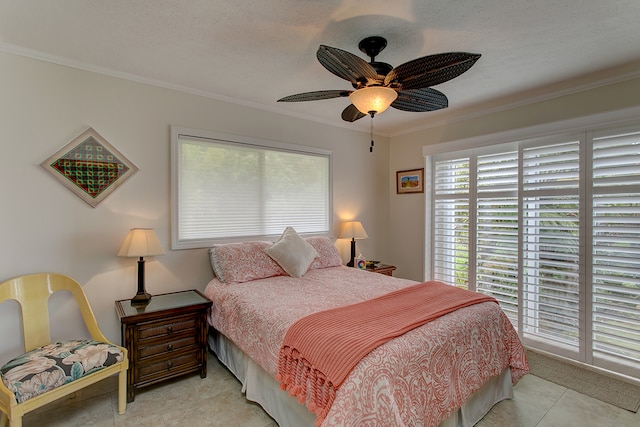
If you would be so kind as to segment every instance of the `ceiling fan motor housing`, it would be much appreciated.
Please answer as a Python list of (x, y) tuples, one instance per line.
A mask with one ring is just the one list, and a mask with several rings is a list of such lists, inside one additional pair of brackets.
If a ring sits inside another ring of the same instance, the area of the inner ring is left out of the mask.
[(380, 75), (384, 77), (393, 69), (393, 66), (387, 63), (375, 61), (375, 57), (387, 46), (387, 40), (380, 36), (371, 36), (360, 41), (358, 46), (361, 51), (371, 58), (370, 64), (376, 71)]
[(364, 39), (360, 41), (358, 46), (361, 51), (371, 58), (371, 62), (375, 62), (375, 58), (387, 45), (387, 40), (380, 36), (372, 36)]

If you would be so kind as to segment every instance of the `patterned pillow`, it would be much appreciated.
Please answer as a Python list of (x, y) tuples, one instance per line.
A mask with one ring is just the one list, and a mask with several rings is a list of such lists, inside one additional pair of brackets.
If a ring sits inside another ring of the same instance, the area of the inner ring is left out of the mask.
[(309, 243), (314, 247), (318, 255), (310, 265), (309, 270), (314, 269), (318, 269), (330, 267), (341, 266), (342, 264), (342, 260), (338, 250), (332, 241), (327, 237), (310, 237), (305, 239)]
[(240, 283), (274, 276), (285, 275), (284, 270), (272, 259), (265, 253), (265, 249), (271, 246), (272, 242), (262, 241), (253, 241), (249, 242), (244, 242), (214, 245), (209, 251), (212, 266), (216, 275), (221, 282), (228, 283)]
[(123, 355), (121, 349), (110, 344), (91, 340), (70, 340), (47, 345), (23, 354), (15, 358), (0, 368), (0, 374), (3, 382), (8, 389), (15, 394), (17, 402), (21, 403), (29, 399), (54, 389), (123, 360)]

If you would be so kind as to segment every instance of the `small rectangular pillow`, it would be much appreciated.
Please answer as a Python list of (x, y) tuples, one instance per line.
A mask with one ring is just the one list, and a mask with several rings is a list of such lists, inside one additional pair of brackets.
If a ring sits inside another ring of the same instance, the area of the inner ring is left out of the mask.
[(264, 251), (279, 264), (284, 270), (288, 274), (293, 277), (302, 277), (307, 271), (313, 261), (318, 255), (313, 246), (298, 235), (294, 228), (287, 227), (279, 240)]
[(213, 270), (219, 280), (225, 283), (241, 283), (253, 280), (282, 275), (286, 274), (284, 270), (270, 257), (265, 253), (265, 249), (273, 244), (267, 241), (251, 241), (245, 242), (215, 245), (209, 249), (210, 257)]
[(313, 246), (318, 255), (310, 265), (309, 270), (340, 266), (342, 265), (342, 260), (338, 250), (333, 242), (328, 237), (317, 236), (304, 239)]

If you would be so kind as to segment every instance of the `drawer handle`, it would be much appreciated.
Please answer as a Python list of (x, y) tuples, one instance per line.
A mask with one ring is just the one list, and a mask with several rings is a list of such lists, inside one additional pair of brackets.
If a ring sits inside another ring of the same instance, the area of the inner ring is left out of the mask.
[(173, 351), (173, 345), (171, 344), (170, 343), (167, 347), (167, 348), (169, 352)]
[(172, 361), (168, 361), (167, 366), (167, 370), (171, 370), (173, 366), (173, 365)]
[(167, 329), (167, 333), (170, 334), (173, 332), (173, 328), (172, 326), (168, 326)]

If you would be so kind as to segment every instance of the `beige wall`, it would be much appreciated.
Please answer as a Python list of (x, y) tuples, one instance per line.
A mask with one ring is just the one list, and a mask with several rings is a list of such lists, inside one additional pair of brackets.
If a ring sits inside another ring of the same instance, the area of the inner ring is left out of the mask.
[[(0, 52), (0, 150), (2, 161), (0, 235), (0, 281), (23, 274), (48, 271), (68, 274), (82, 283), (103, 330), (110, 339), (120, 342), (119, 328), (113, 301), (134, 296), (136, 288), (136, 261), (115, 256), (129, 229), (135, 227), (154, 227), (166, 252), (165, 256), (149, 258), (146, 264), (147, 290), (153, 294), (194, 288), (203, 289), (212, 276), (206, 249), (170, 251), (170, 125), (186, 127), (324, 148), (334, 151), (334, 206), (337, 234), (340, 219), (357, 218), (363, 222), (370, 238), (359, 243), (360, 250), (368, 257), (386, 259), (389, 245), (388, 222), (388, 138), (376, 137), (376, 152), (369, 154), (369, 135), (279, 115), (242, 106), (70, 68)], [(96, 208), (92, 208), (38, 167), (40, 163), (89, 126), (93, 128), (137, 166), (140, 170)], [(0, 360), (20, 352), (21, 340), (16, 306), (6, 302), (0, 308)], [(65, 298), (50, 302), (57, 335), (86, 333), (77, 323), (79, 317)], [(337, 244), (345, 259), (348, 255), (348, 242), (340, 239)]]
[(422, 167), (424, 163), (423, 154), (423, 146), (506, 132), (516, 129), (526, 128), (579, 118), (605, 112), (610, 112), (640, 105), (640, 78), (626, 81), (507, 110), (465, 120), (456, 120), (414, 133), (393, 137), (391, 141), (389, 162), (390, 172), (390, 206), (389, 223), (391, 247), (389, 261), (399, 266), (397, 272), (400, 276), (416, 280), (424, 280), (424, 249), (425, 243), (424, 232), (425, 198), (423, 194), (395, 195), (395, 171)]

